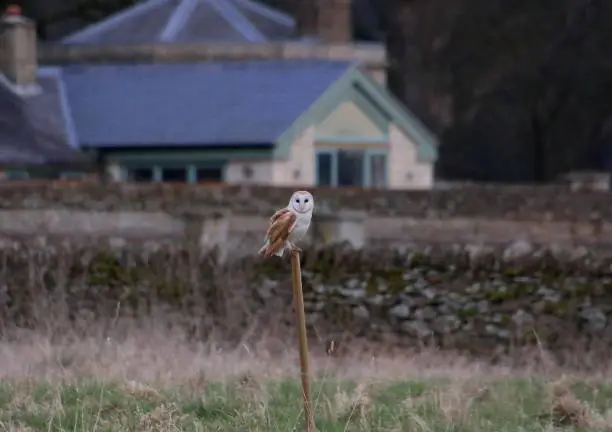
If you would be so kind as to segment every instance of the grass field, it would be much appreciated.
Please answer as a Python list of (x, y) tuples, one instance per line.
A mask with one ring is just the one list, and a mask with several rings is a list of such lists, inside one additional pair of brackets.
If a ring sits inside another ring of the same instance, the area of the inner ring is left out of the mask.
[[(265, 382), (244, 380), (235, 382), (210, 382), (197, 394), (184, 393), (178, 390), (160, 390), (132, 382), (116, 383), (83, 382), (63, 385), (48, 385), (32, 382), (4, 383), (0, 395), (2, 430), (79, 431), (285, 431), (301, 430), (300, 391), (296, 381), (284, 380)], [(610, 420), (592, 410), (604, 412), (612, 395), (612, 389), (575, 383), (572, 389), (584, 402), (567, 395), (565, 405), (553, 411), (547, 387), (529, 380), (509, 380), (493, 382), (430, 382), (406, 381), (360, 384), (332, 380), (316, 382), (314, 386), (317, 426), (320, 431), (473, 431), (509, 432), (553, 430), (557, 422), (590, 430), (605, 430)]]
[[(12, 342), (0, 342), (0, 431), (247, 431), (286, 432), (303, 430), (296, 351), (281, 340), (226, 351), (213, 345), (188, 343), (178, 336), (150, 330), (131, 332), (119, 340), (65, 338), (60, 342), (38, 335), (25, 335)], [(318, 431), (394, 431), (513, 432), (569, 430), (582, 431), (612, 431), (612, 384), (603, 364), (601, 373), (568, 374), (555, 367), (517, 370), (475, 363), (455, 356), (432, 353), (372, 357), (367, 355), (334, 358), (320, 355), (313, 343), (313, 400)]]

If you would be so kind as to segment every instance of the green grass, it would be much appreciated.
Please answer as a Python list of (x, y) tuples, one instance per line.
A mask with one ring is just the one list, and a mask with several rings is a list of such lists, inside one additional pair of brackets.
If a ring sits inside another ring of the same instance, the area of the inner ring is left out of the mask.
[[(84, 382), (63, 385), (5, 381), (0, 384), (0, 430), (13, 431), (190, 431), (283, 432), (303, 430), (299, 382), (293, 381), (256, 382), (252, 378), (232, 381), (206, 383), (203, 388), (153, 389), (140, 384)], [(406, 381), (357, 384), (352, 382), (326, 380), (313, 383), (313, 398), (318, 432), (369, 431), (502, 432), (554, 431), (552, 421), (559, 420), (559, 414), (553, 412), (550, 385), (531, 380), (511, 379), (503, 381), (446, 381), (426, 382)], [(592, 386), (582, 383), (574, 383), (567, 388), (580, 399), (580, 405), (589, 411), (580, 415), (590, 417), (579, 429), (580, 418), (566, 430), (586, 431), (607, 430), (605, 413), (612, 402), (612, 386)]]

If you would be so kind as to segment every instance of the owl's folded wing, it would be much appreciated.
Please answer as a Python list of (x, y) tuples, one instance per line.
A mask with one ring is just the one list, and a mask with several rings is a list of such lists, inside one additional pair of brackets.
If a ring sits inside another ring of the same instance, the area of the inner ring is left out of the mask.
[(275, 218), (271, 219), (271, 222), (266, 234), (266, 248), (262, 251), (265, 256), (272, 256), (285, 246), (287, 240), (289, 235), (294, 228), (297, 220), (297, 215), (289, 210), (285, 209), (286, 211), (279, 215)]
[(290, 212), (292, 211), (285, 207), (276, 211), (273, 216), (270, 217), (269, 224), (271, 225), (275, 223), (279, 218), (288, 213), (292, 213)]

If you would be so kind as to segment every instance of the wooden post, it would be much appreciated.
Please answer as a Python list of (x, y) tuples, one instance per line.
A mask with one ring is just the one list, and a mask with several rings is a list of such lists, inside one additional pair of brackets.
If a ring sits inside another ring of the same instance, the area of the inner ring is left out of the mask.
[(304, 304), (299, 250), (293, 250), (291, 254), (292, 277), (293, 281), (294, 299), (294, 305), (296, 313), (297, 321), (299, 344), (299, 349), (301, 376), (301, 380), (303, 395), (303, 402), (306, 427), (307, 432), (314, 432), (315, 428), (314, 417), (311, 404), (310, 381), (308, 361), (309, 361), (308, 345), (306, 329)]

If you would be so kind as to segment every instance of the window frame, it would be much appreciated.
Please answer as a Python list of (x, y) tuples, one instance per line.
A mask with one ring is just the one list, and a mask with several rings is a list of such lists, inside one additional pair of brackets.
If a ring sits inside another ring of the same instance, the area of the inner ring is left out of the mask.
[(87, 176), (86, 172), (81, 171), (62, 171), (61, 173), (60, 171), (58, 178), (61, 180), (75, 181), (76, 179), (77, 181), (84, 180)]
[(151, 183), (163, 183), (163, 169), (185, 169), (186, 173), (185, 184), (198, 184), (197, 171), (200, 168), (219, 168), (221, 172), (221, 182), (225, 182), (227, 163), (224, 161), (212, 161), (210, 162), (188, 163), (175, 162), (167, 163), (130, 163), (121, 165), (121, 176), (123, 181), (129, 181), (129, 171), (137, 169), (150, 169), (152, 172), (152, 176)]
[[(182, 164), (165, 164), (161, 165), (155, 165), (154, 176), (155, 178), (155, 171), (159, 172), (157, 181), (163, 183), (176, 183), (178, 184), (183, 183), (187, 184), (190, 183), (190, 166)], [(184, 181), (175, 181), (177, 180), (169, 181), (164, 181), (164, 169), (173, 170), (183, 170), (185, 175)]]
[[(388, 189), (389, 165), (389, 160), (388, 151), (384, 150), (366, 150), (366, 163), (367, 167), (364, 167), (365, 173), (365, 180), (369, 188), (384, 189)], [(383, 183), (381, 187), (377, 187), (373, 186), (373, 182), (372, 161), (375, 156), (384, 156), (384, 176)]]
[(364, 154), (362, 170), (363, 185), (359, 187), (368, 188), (375, 188), (372, 184), (372, 156), (385, 156), (385, 162), (384, 179), (382, 189), (388, 189), (388, 181), (389, 161), (388, 150), (384, 149), (372, 149), (321, 147), (317, 147), (315, 151), (315, 177), (316, 185), (320, 187), (319, 180), (319, 174), (320, 170), (319, 161), (319, 155), (329, 155), (331, 159), (330, 185), (321, 187), (338, 187), (338, 153), (344, 150), (361, 152)]
[(226, 176), (227, 162), (223, 161), (211, 161), (209, 162), (204, 162), (193, 164), (188, 164), (188, 183), (192, 184), (211, 183), (208, 181), (204, 181), (200, 182), (197, 177), (197, 173), (198, 169), (205, 168), (210, 168), (219, 169), (221, 174), (220, 182), (222, 183), (225, 182)]
[(337, 187), (338, 181), (338, 156), (337, 149), (321, 148), (323, 149), (316, 149), (315, 156), (315, 177), (317, 186), (321, 186), (319, 182), (319, 173), (321, 168), (319, 162), (319, 155), (326, 155), (330, 156), (331, 160), (330, 172), (330, 184), (322, 187)]
[(5, 176), (5, 180), (12, 181), (19, 181), (30, 180), (32, 177), (29, 171), (25, 169), (9, 169), (4, 171)]
[[(155, 165), (147, 164), (131, 164), (122, 166), (122, 180), (126, 181), (130, 181), (130, 171), (141, 169), (147, 169), (151, 170), (151, 179), (150, 183), (158, 182), (161, 177), (161, 172), (158, 168), (157, 170)], [(147, 183), (146, 181), (136, 183)]]

